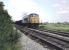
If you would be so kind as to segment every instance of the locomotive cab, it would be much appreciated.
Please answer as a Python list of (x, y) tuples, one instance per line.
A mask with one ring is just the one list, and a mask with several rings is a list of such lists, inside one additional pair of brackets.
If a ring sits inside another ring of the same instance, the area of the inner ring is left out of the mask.
[(37, 14), (33, 13), (29, 15), (29, 25), (30, 23), (29, 27), (35, 28), (39, 27), (39, 15)]

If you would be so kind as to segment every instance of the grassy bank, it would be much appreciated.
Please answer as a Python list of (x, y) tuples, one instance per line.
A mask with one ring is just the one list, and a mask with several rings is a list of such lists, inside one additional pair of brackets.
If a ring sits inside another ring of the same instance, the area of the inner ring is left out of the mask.
[(56, 24), (52, 23), (47, 23), (49, 24), (44, 24), (40, 25), (40, 28), (43, 29), (47, 29), (60, 31), (69, 32), (69, 24), (67, 24), (59, 23), (61, 24), (55, 23)]

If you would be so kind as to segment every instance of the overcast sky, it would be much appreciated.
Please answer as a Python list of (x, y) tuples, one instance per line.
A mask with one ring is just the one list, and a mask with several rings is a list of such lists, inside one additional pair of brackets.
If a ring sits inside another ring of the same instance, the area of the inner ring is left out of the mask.
[(26, 14), (35, 13), (39, 14), (40, 18), (40, 21), (45, 22), (65, 22), (65, 21), (69, 22), (69, 0), (0, 0), (3, 1), (5, 5), (5, 9), (7, 9), (9, 13), (12, 17), (12, 18), (14, 21), (19, 20), (23, 17), (23, 14), (28, 13)]

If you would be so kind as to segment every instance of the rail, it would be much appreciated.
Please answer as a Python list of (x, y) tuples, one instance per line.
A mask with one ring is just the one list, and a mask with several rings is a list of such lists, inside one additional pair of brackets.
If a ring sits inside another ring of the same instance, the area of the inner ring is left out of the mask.
[(40, 28), (37, 30), (45, 31), (43, 32), (48, 32), (60, 35), (64, 36), (69, 37), (69, 32), (66, 32), (54, 30), (50, 30), (46, 29), (46, 30)]

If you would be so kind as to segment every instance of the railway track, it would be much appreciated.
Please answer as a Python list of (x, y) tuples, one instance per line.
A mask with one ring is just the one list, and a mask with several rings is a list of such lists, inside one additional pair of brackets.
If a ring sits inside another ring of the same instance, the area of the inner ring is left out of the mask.
[(45, 31), (43, 32), (48, 32), (56, 34), (63, 36), (69, 37), (69, 32), (66, 32), (54, 30), (46, 30), (48, 29), (44, 30), (39, 28), (36, 30)]
[(42, 31), (34, 29), (29, 28), (25, 28), (17, 26), (19, 27), (17, 28), (24, 32), (31, 35), (36, 37), (51, 44), (63, 50), (69, 50), (69, 37), (67, 35), (67, 37), (59, 34), (55, 34), (50, 32)]

